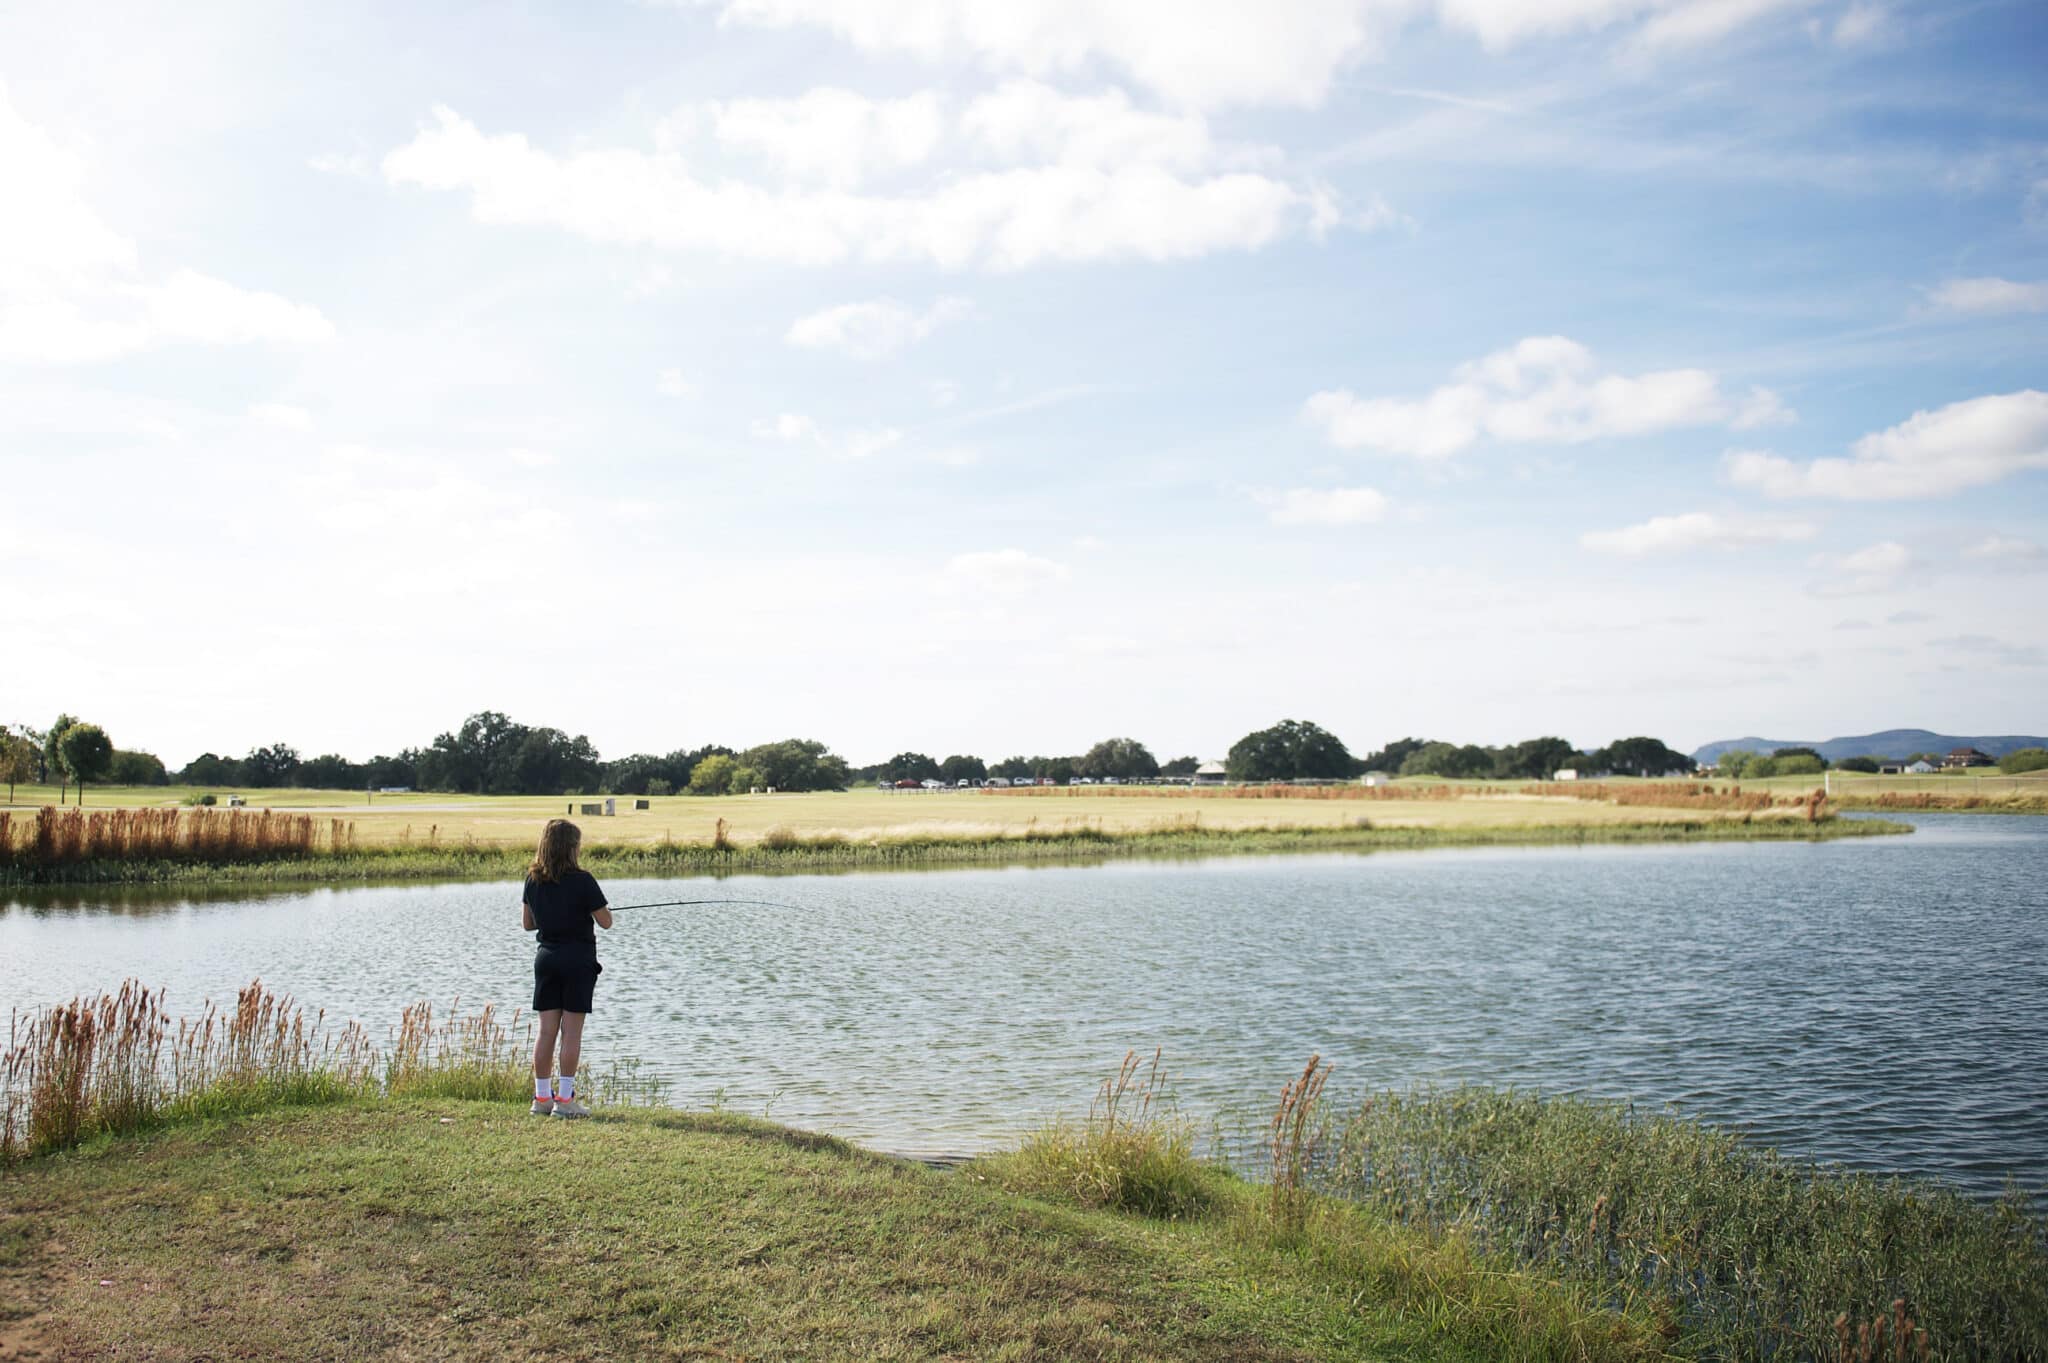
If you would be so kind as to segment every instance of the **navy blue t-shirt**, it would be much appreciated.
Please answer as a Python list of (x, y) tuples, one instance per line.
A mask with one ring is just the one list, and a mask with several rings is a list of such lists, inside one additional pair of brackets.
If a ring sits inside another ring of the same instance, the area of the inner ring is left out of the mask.
[(589, 873), (579, 869), (567, 873), (557, 882), (547, 882), (530, 875), (526, 879), (523, 892), (524, 902), (532, 911), (538, 929), (537, 946), (549, 949), (586, 952), (595, 957), (595, 935), (592, 911), (607, 907), (607, 902), (599, 885)]

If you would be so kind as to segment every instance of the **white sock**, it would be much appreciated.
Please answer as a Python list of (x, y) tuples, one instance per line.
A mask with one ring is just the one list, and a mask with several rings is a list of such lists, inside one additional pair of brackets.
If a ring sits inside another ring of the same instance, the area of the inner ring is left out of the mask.
[(549, 1078), (535, 1077), (534, 1082), (535, 1100), (544, 1101), (553, 1098)]
[(559, 1077), (556, 1081), (558, 1099), (562, 1101), (573, 1101), (575, 1094), (575, 1075), (567, 1074)]

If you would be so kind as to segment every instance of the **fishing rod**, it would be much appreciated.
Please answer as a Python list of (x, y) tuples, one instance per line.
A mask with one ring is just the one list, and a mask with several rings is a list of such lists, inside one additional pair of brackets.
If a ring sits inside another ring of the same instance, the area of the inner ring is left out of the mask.
[(801, 912), (800, 907), (785, 903), (747, 899), (702, 899), (681, 901), (666, 901), (628, 905), (617, 905), (607, 906), (613, 911), (632, 909), (671, 907), (686, 907), (716, 905), (747, 905), (769, 907)]

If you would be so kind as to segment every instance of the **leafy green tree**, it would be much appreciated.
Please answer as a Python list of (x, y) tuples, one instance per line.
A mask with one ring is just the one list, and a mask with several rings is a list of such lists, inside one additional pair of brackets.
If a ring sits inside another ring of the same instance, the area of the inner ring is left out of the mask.
[(1160, 767), (1160, 775), (1170, 777), (1191, 777), (1200, 765), (1200, 760), (1192, 755), (1171, 759)]
[(1573, 767), (1581, 757), (1578, 750), (1566, 740), (1553, 736), (1546, 736), (1517, 743), (1499, 751), (1493, 773), (1503, 779), (1548, 780), (1558, 769)]
[(242, 760), (243, 779), (253, 787), (282, 787), (292, 785), (298, 777), (300, 759), (297, 750), (285, 743), (275, 743), (266, 747), (254, 749)]
[(113, 754), (109, 777), (113, 784), (124, 786), (147, 786), (168, 784), (169, 776), (163, 762), (153, 754), (137, 751), (117, 750)]
[(940, 762), (940, 779), (953, 786), (963, 779), (977, 784), (987, 779), (989, 773), (983, 761), (979, 758), (967, 755), (950, 755)]
[(1675, 751), (1656, 738), (1638, 736), (1618, 740), (1593, 756), (1595, 765), (1607, 768), (1619, 774), (1658, 777), (1674, 772), (1691, 773), (1696, 765), (1689, 756)]
[(1741, 779), (1754, 780), (1763, 780), (1779, 775), (1779, 759), (1758, 755), (1750, 758), (1744, 765)]
[(1107, 778), (1126, 780), (1150, 778), (1159, 774), (1159, 766), (1155, 758), (1143, 744), (1132, 738), (1120, 737), (1105, 740), (1096, 744), (1075, 763), (1079, 775), (1101, 780)]
[(1472, 779), (1487, 776), (1495, 767), (1495, 755), (1479, 745), (1454, 745), (1444, 742), (1431, 742), (1409, 754), (1403, 763), (1398, 774), (1405, 777), (1432, 776), (1454, 779)]
[(1841, 760), (1834, 764), (1838, 770), (1868, 774), (1877, 774), (1880, 770), (1880, 763), (1876, 758), (1869, 756), (1852, 756)]
[(1717, 760), (1716, 765), (1720, 774), (1726, 778), (1739, 780), (1747, 776), (1749, 765), (1760, 759), (1760, 755), (1753, 750), (1741, 749), (1730, 749), (1723, 752)]
[(1817, 761), (1826, 762), (1817, 750), (1809, 746), (1788, 746), (1774, 749), (1771, 756), (1777, 759), (1781, 759), (1801, 757), (1810, 757)]
[(303, 762), (297, 770), (296, 781), (310, 788), (329, 790), (353, 789), (365, 784), (365, 770), (339, 754), (324, 754)]
[(1012, 780), (1030, 778), (1036, 775), (1031, 760), (1020, 755), (1004, 759), (990, 767), (990, 775)]
[(769, 784), (764, 773), (759, 769), (742, 762), (735, 764), (731, 774), (730, 793), (737, 794), (745, 794), (767, 788)]
[(2029, 747), (2016, 750), (2005, 755), (1998, 764), (2001, 772), (2007, 775), (2017, 775), (2040, 770), (2048, 769), (2048, 750), (2041, 747)]
[(0, 729), (0, 778), (5, 780), (9, 789), (8, 803), (13, 804), (16, 784), (29, 782), (38, 775), (39, 757), (36, 744), (27, 736)]
[(1770, 760), (1773, 764), (1776, 775), (1791, 776), (1819, 774), (1826, 770), (1826, 762), (1816, 754), (1809, 751), (1787, 755), (1774, 754)]
[(41, 733), (41, 753), (43, 760), (41, 778), (46, 785), (50, 774), (57, 774), (60, 787), (60, 806), (64, 803), (71, 777), (61, 758), (60, 747), (62, 735), (81, 721), (70, 713), (60, 713), (54, 723)]
[(78, 787), (78, 802), (82, 805), (85, 788), (89, 783), (102, 780), (112, 766), (114, 749), (105, 731), (97, 724), (77, 723), (65, 730), (58, 743), (59, 756), (64, 768)]
[(180, 783), (197, 786), (222, 786), (242, 783), (238, 764), (232, 759), (225, 759), (209, 751), (193, 759), (179, 773)]
[(740, 765), (754, 769), (759, 779), (751, 783), (781, 791), (844, 790), (851, 779), (851, 773), (844, 760), (828, 750), (824, 743), (813, 740), (791, 739), (751, 747), (739, 756)]
[(1427, 745), (1430, 740), (1408, 737), (1390, 743), (1384, 748), (1369, 754), (1361, 760), (1361, 771), (1377, 771), (1396, 775), (1411, 754)]
[(692, 770), (687, 788), (692, 795), (718, 796), (726, 794), (731, 788), (735, 762), (730, 754), (714, 753), (703, 758)]
[(892, 783), (904, 780), (935, 780), (940, 778), (940, 768), (938, 763), (928, 755), (916, 752), (906, 751), (896, 755), (883, 765), (882, 778)]
[(1345, 745), (1335, 735), (1308, 721), (1284, 720), (1270, 728), (1248, 734), (1230, 748), (1226, 761), (1226, 772), (1232, 780), (1252, 782), (1285, 781), (1300, 779), (1345, 779), (1355, 774), (1356, 764)]

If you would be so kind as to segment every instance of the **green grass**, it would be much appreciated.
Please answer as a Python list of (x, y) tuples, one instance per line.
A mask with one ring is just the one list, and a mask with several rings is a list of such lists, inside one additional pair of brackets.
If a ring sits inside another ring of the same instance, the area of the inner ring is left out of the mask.
[[(1805, 841), (1911, 832), (1908, 825), (1876, 819), (1703, 819), (1632, 822), (1376, 826), (1361, 817), (1351, 824), (1330, 826), (1210, 828), (1197, 825), (1133, 830), (1068, 826), (1012, 832), (924, 833), (854, 837), (831, 831), (813, 834), (774, 830), (759, 840), (727, 846), (680, 842), (586, 843), (582, 863), (597, 876), (686, 876), (765, 872), (989, 864), (1155, 857), (1173, 858), (1293, 852), (1402, 850), (1447, 847), (1710, 841)], [(518, 879), (530, 858), (526, 849), (462, 842), (380, 847), (243, 864), (218, 864), (163, 860), (88, 861), (52, 867), (0, 866), (0, 884), (280, 883), (428, 879)]]
[[(1468, 1343), (1447, 1302), (1434, 1311), (1337, 1260), (1276, 1249), (1230, 1218), (1164, 1223), (1010, 1193), (984, 1172), (942, 1173), (740, 1117), (638, 1111), (567, 1123), (525, 1116), (521, 1104), (402, 1099), (275, 1111), (92, 1144), (0, 1175), (0, 1337), (58, 1356), (484, 1359), (1434, 1359), (1647, 1357), (1641, 1333), (1602, 1313), (1574, 1323), (1570, 1350), (1508, 1340), (1506, 1353)], [(1495, 1290), (1551, 1308), (1544, 1283), (1493, 1278)], [(1435, 1252), (1409, 1236), (1416, 1265)]]
[(1895, 1299), (1928, 1330), (1936, 1359), (2048, 1359), (2048, 1228), (2017, 1194), (1991, 1208), (1934, 1185), (1819, 1170), (1700, 1123), (1608, 1104), (1481, 1089), (1375, 1095), (1340, 1121), (1320, 1184), (1411, 1228), (1467, 1232), (1495, 1254), (1599, 1291), (1612, 1301), (1641, 1298), (1666, 1301), (1680, 1326), (1684, 1353), (1729, 1360), (1836, 1357), (1836, 1317), (1862, 1322), (1888, 1314)]

